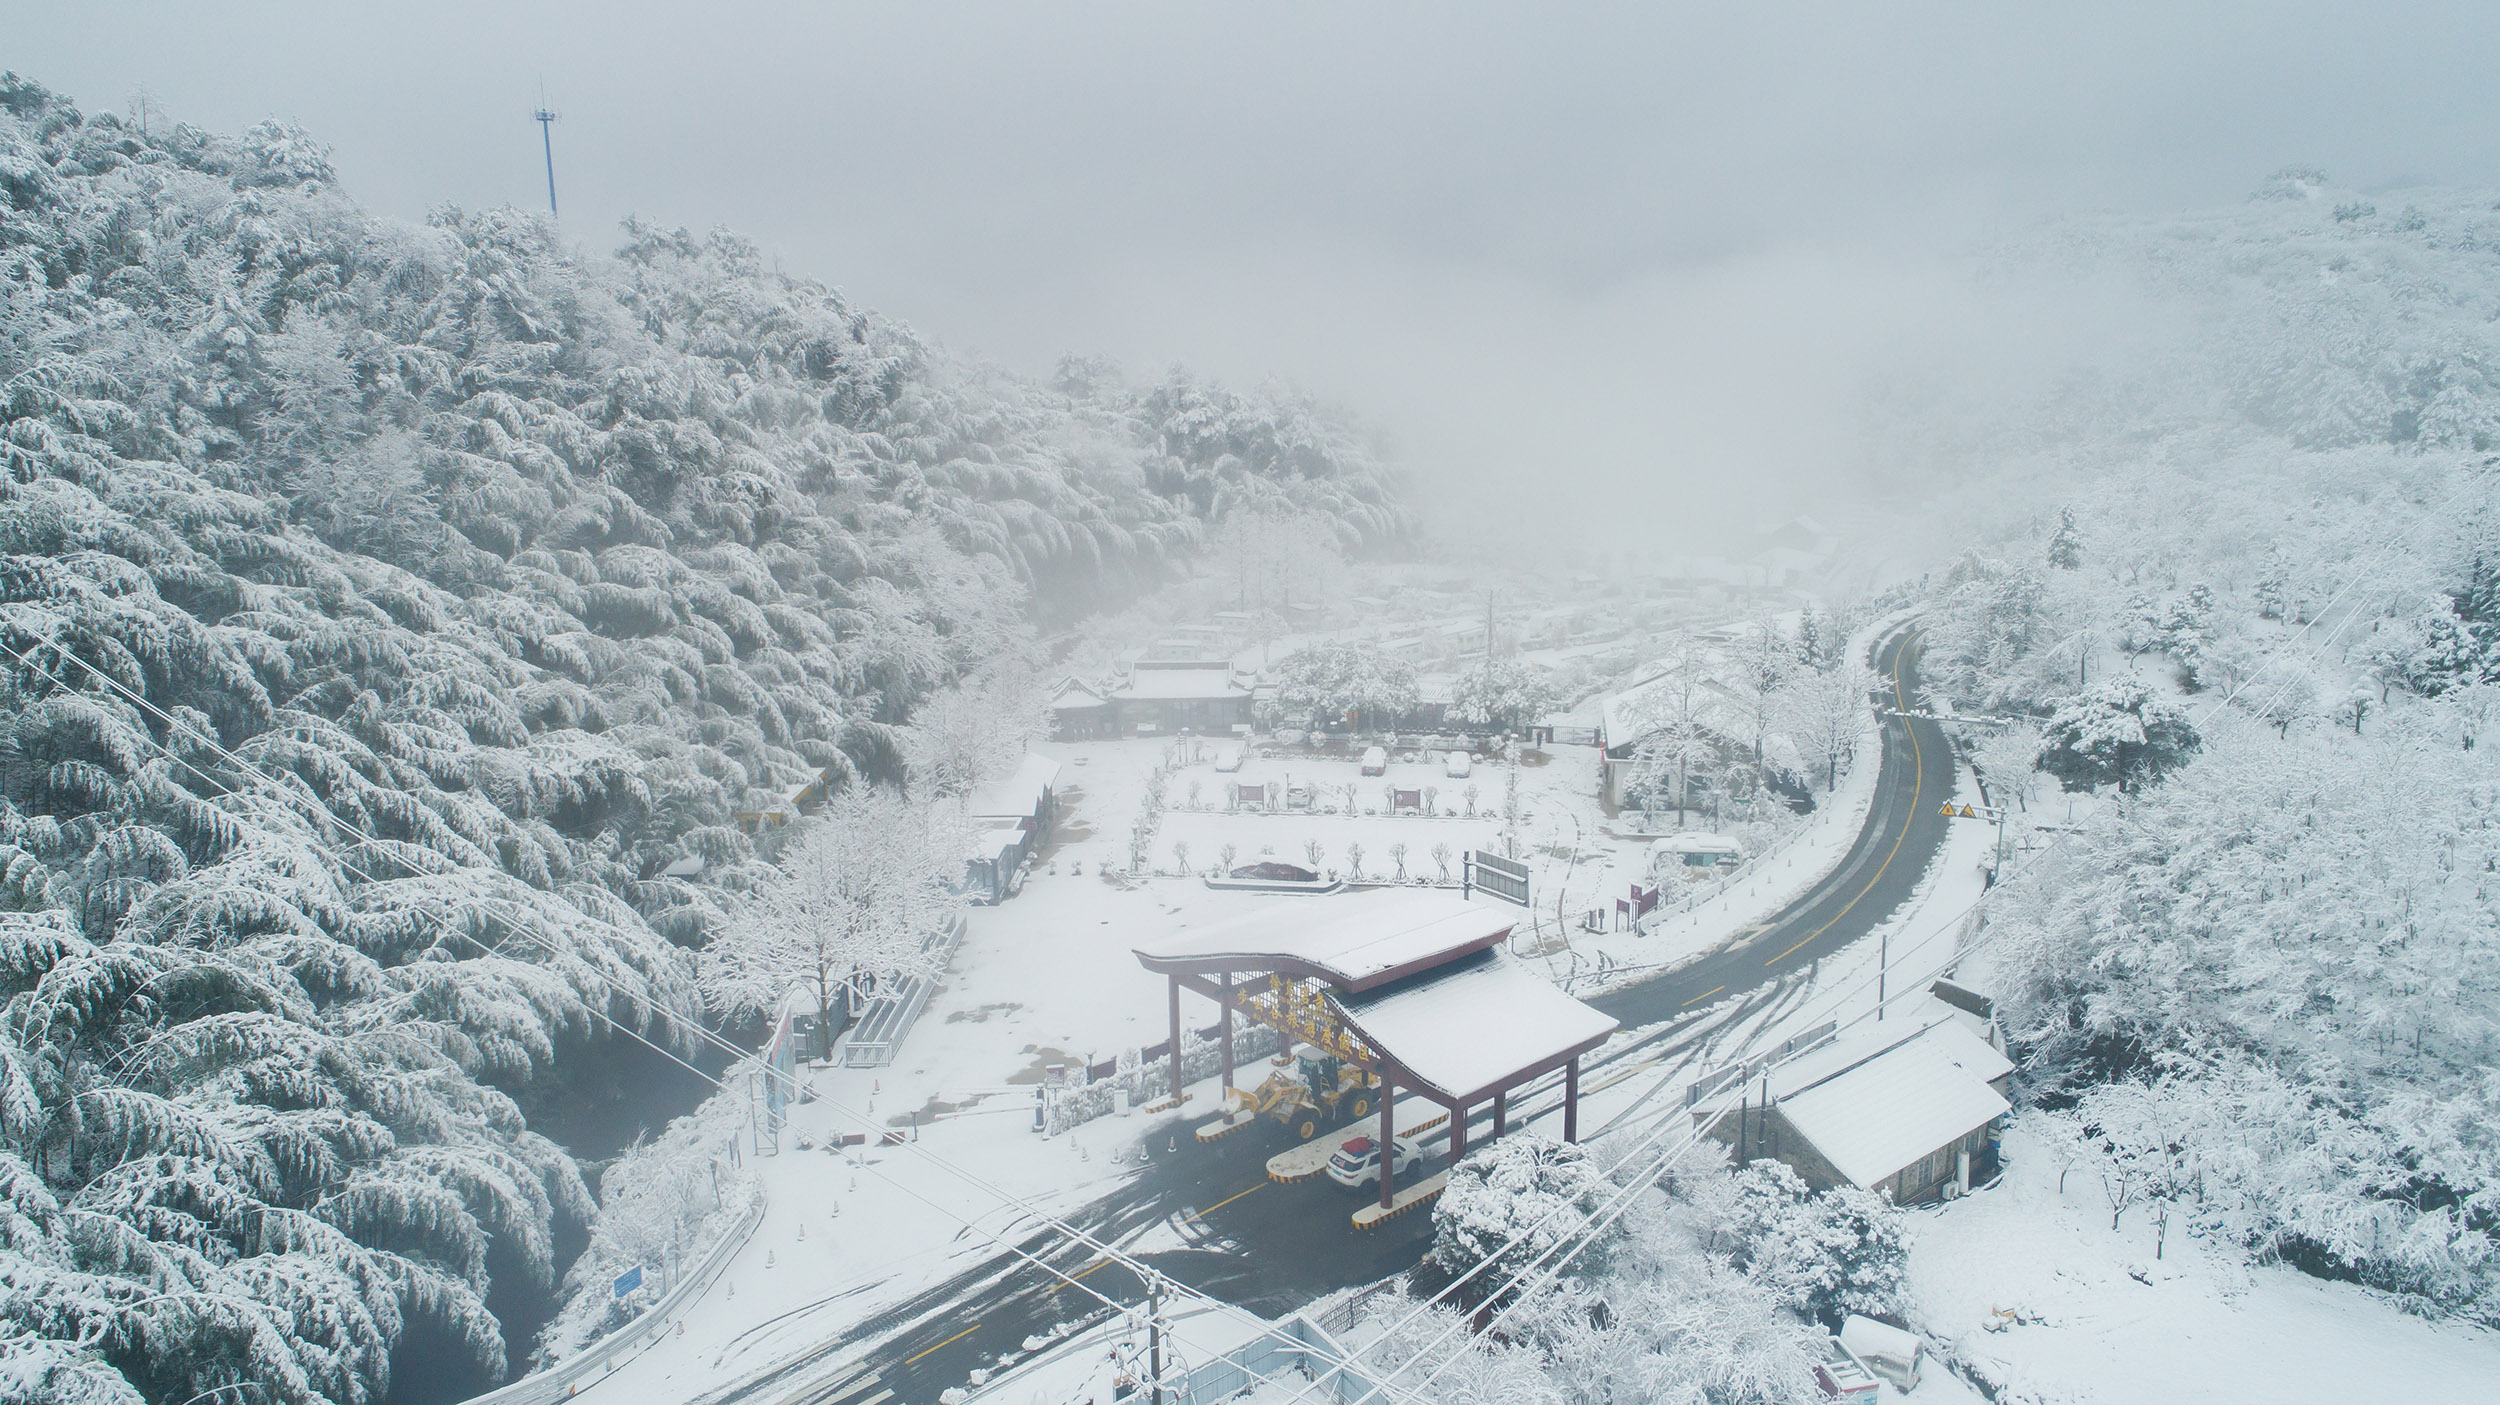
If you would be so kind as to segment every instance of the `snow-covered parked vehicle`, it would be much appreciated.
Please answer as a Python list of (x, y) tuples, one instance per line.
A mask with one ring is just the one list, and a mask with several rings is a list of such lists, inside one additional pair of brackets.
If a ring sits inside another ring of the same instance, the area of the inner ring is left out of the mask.
[[(1326, 1174), (1339, 1184), (1352, 1189), (1376, 1183), (1380, 1176), (1379, 1143), (1370, 1136), (1359, 1136), (1344, 1142), (1327, 1164)], [(1393, 1143), (1393, 1174), (1403, 1177), (1421, 1158), (1420, 1149), (1408, 1138), (1396, 1138)]]
[(1217, 750), (1212, 768), (1219, 773), (1238, 773), (1244, 764), (1246, 748), (1241, 744), (1236, 743), (1223, 746)]
[(1471, 776), (1473, 756), (1464, 750), (1452, 749), (1446, 753), (1444, 767), (1446, 776), (1450, 778), (1466, 778)]
[(1380, 776), (1385, 774), (1388, 764), (1388, 754), (1384, 747), (1375, 745), (1366, 749), (1361, 758), (1360, 774), (1366, 777)]

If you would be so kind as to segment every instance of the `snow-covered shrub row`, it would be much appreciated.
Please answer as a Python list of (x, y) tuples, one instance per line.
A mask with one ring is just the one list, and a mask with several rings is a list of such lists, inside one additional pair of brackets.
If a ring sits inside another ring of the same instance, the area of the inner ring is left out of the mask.
[[(524, 1123), (553, 1066), (621, 1026), (680, 1043), (699, 1010), (686, 956), (769, 868), (739, 816), (784, 808), (804, 783), (896, 776), (917, 701), (977, 664), (1019, 650), (1027, 604), (1064, 614), (1160, 573), (1214, 515), (1269, 505), (1324, 517), (1353, 549), (1403, 535), (1409, 519), (1363, 446), (1287, 394), (1236, 395), (1180, 377), (1137, 391), (1088, 366), (1045, 388), (944, 361), (902, 327), (775, 271), (745, 242), (630, 226), (614, 259), (583, 257), (534, 216), (442, 210), (420, 228), (368, 215), (339, 191), (319, 145), (272, 123), (234, 138), (83, 113), (29, 81), (0, 74), (0, 634), (0, 732), (0, 1000), (1, 1358), (75, 1393), (117, 1374), (151, 1398), (180, 1399), (248, 1380), (273, 1400), (374, 1399), (410, 1321), (427, 1321), (491, 1374), (507, 1360), (485, 1293), (499, 1275), (553, 1281), (560, 1232), (592, 1212), (570, 1158)], [(660, 875), (682, 855), (707, 865), (696, 881)]]
[[(1143, 1061), (1132, 1051), (1121, 1056), (1114, 1076), (1054, 1094), (1050, 1101), (1046, 1127), (1051, 1136), (1113, 1112), (1116, 1092), (1126, 1090), (1132, 1106), (1142, 1106), (1168, 1098), (1171, 1084), (1170, 1056)], [(1248, 1072), (1251, 1061), (1271, 1056), (1286, 1047), (1285, 1036), (1269, 1026), (1245, 1022), (1235, 1030), (1233, 1038), (1237, 1075)], [(1205, 1039), (1193, 1030), (1184, 1030), (1182, 1068), (1184, 1084), (1216, 1075), (1221, 1070), (1222, 1050), (1219, 1041)]]
[[(1428, 1399), (1549, 1402), (1673, 1400), (1720, 1405), (1779, 1405), (1818, 1398), (1810, 1373), (1823, 1318), (1836, 1321), (1834, 1310), (1897, 1314), (1907, 1248), (1900, 1212), (1865, 1192), (1809, 1194), (1786, 1168), (1768, 1161), (1731, 1173), (1720, 1148), (1705, 1145), (1686, 1157), (1660, 1190), (1647, 1192), (1558, 1281), (1520, 1299), (1485, 1288), (1470, 1296), (1510, 1304), (1499, 1331), (1471, 1330), (1457, 1311), (1436, 1308), (1366, 1352), (1367, 1363), (1404, 1370), (1397, 1382), (1412, 1392), (1437, 1370)], [(1458, 1273), (1523, 1233), (1542, 1248), (1557, 1232), (1533, 1229), (1558, 1205), (1584, 1213), (1617, 1192), (1570, 1147), (1516, 1133), (1479, 1151), (1455, 1173), (1437, 1209), (1431, 1268), (1442, 1274)], [(1524, 1246), (1504, 1256), (1523, 1265), (1537, 1252)], [(1402, 1321), (1410, 1306), (1395, 1302), (1381, 1315)]]
[(2468, 744), (2486, 723), (2492, 690), (2478, 686), (2391, 713), (2362, 737), (2322, 726), (2285, 735), (2245, 720), (2218, 729), (2206, 754), (2010, 886), (1993, 914), (2001, 1018), (2051, 1102), (2075, 1098), (2075, 1127), (2149, 1203), (2266, 1256), (2353, 1276), (2500, 1324), (2500, 1108), (2493, 1095), (2500, 1022), (2500, 753)]

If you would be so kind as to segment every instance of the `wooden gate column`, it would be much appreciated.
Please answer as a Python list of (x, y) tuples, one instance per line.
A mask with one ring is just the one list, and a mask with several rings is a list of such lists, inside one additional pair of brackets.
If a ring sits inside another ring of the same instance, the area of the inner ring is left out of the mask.
[(1221, 1065), (1222, 1079), (1219, 1101), (1225, 1103), (1229, 1112), (1229, 1097), (1234, 1084), (1233, 1008), (1231, 976), (1228, 971), (1221, 977), (1220, 1018)]
[(1182, 1063), (1182, 1033), (1180, 1015), (1180, 983), (1178, 975), (1173, 975), (1169, 984), (1170, 1062), (1171, 1071), (1170, 1092), (1175, 1105), (1182, 1099), (1184, 1090)]
[(1579, 1071), (1579, 1060), (1575, 1055), (1566, 1066), (1566, 1097), (1564, 1111), (1564, 1140), (1568, 1143), (1577, 1143), (1577, 1127)]
[(1393, 1197), (1394, 1153), (1394, 1084), (1384, 1075), (1381, 1087), (1379, 1146), (1381, 1178), (1380, 1206), (1384, 1211), (1392, 1207)]

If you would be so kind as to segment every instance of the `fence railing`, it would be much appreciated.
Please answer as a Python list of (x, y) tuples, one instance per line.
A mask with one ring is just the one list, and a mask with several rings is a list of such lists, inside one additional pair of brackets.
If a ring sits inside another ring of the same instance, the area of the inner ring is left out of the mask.
[[(924, 1009), (936, 983), (936, 976), (909, 977), (900, 988), (870, 1000), (841, 1046), (841, 1060), (846, 1067), (882, 1067), (894, 1061), (900, 1045)], [(968, 918), (961, 913), (924, 944), (924, 951), (938, 952), (937, 971), (943, 972), (950, 963), (968, 927)]]
[(630, 1322), (578, 1352), (545, 1368), (466, 1401), (464, 1405), (540, 1405), (565, 1399), (617, 1369), (632, 1352), (646, 1345), (685, 1313), (723, 1273), (760, 1224), (768, 1207), (760, 1179), (752, 1206), (679, 1283)]
[(1835, 1040), (1838, 1025), (1833, 1021), (1827, 1021), (1743, 1062), (1726, 1066), (1700, 1077), (1686, 1089), (1686, 1106), (1690, 1108), (1709, 1096), (1733, 1084), (1748, 1080), (1765, 1069), (1793, 1054), (1813, 1051)]

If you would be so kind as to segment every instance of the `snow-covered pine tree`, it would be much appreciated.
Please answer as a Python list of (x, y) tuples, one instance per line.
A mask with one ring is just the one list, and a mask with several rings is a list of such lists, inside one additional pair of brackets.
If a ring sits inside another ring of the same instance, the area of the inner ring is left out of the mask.
[(2202, 745), (2195, 727), (2182, 708), (2159, 697), (2132, 675), (2102, 679), (2058, 708), (2042, 728), (2038, 766), (2070, 790), (2087, 790), (2104, 784), (2130, 790), (2153, 783), (2191, 758)]
[(0, 778), (0, 1168), (11, 1227), (0, 1243), (0, 1371), (70, 1397), (184, 1399), (249, 1380), (275, 1400), (372, 1400), (413, 1321), (462, 1348), (481, 1382), (507, 1365), (501, 1327), (483, 1306), (496, 1280), (556, 1275), (555, 1245), (593, 1210), (569, 1157), (528, 1125), (564, 1112), (550, 1073), (630, 1030), (669, 1045), (702, 1016), (687, 957), (769, 877), (780, 835), (752, 821), (806, 789), (901, 777), (913, 709), (1021, 636), (1029, 610), (1064, 616), (1163, 575), (1228, 511), (1266, 503), (1325, 524), (1342, 549), (1374, 549), (1413, 530), (1390, 475), (1358, 439), (1282, 388), (1240, 394), (1179, 377), (1143, 391), (1106, 379), (1086, 398), (942, 360), (906, 328), (769, 265), (747, 242), (630, 224), (614, 257), (587, 256), (535, 215), (441, 209), (421, 228), (367, 214), (342, 192), (318, 142), (280, 123), (231, 137), (85, 112), (24, 78), (0, 79)]
[[(1459, 1297), (1472, 1306), (1506, 1294), (1503, 1285), (1567, 1236), (1575, 1236), (1597, 1209), (1605, 1182), (1580, 1147), (1521, 1131), (1474, 1152), (1450, 1171), (1447, 1187), (1434, 1205), (1431, 1263), (1438, 1272), (1453, 1279), (1491, 1262), (1459, 1291)], [(1609, 1236), (1601, 1234), (1600, 1239), (1576, 1259), (1591, 1268), (1603, 1263)]]

